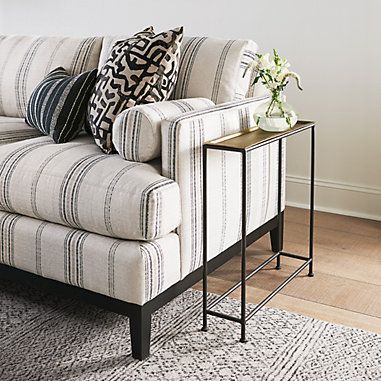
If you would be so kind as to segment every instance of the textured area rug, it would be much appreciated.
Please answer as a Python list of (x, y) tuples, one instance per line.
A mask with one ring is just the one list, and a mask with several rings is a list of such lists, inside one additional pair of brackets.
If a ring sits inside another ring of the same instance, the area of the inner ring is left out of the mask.
[[(0, 380), (192, 380), (381, 380), (381, 336), (360, 330), (336, 325), (276, 309), (264, 308), (248, 324), (248, 343), (239, 343), (239, 324), (209, 317), (209, 333), (200, 332), (201, 292), (189, 290), (156, 313), (153, 319), (152, 355), (148, 360), (141, 362), (131, 359), (128, 319), (72, 300), (59, 298), (36, 289), (2, 280), (0, 284)], [(221, 306), (224, 311), (231, 314), (238, 310), (239, 302), (229, 299)]]

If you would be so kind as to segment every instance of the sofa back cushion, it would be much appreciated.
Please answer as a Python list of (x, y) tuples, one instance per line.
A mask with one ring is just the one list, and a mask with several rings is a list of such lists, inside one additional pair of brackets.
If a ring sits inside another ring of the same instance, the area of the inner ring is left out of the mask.
[(255, 57), (258, 47), (252, 40), (229, 40), (201, 37), (189, 37), (184, 39), (181, 49), (179, 75), (173, 98), (177, 99), (193, 97), (202, 97), (210, 99), (217, 104), (245, 98), (249, 88), (250, 76), (242, 77), (246, 67)]
[(60, 66), (67, 70), (69, 74), (74, 75), (97, 68), (102, 41), (100, 37), (83, 38), (61, 37), (12, 36), (0, 36), (0, 115), (6, 116), (25, 117), (29, 97), (36, 86), (53, 69)]
[[(217, 104), (246, 98), (249, 94), (250, 73), (243, 77), (244, 71), (248, 64), (252, 62), (258, 49), (257, 45), (254, 41), (248, 40), (228, 40), (205, 37), (184, 37), (180, 53), (179, 74), (176, 86), (171, 98), (172, 99), (197, 98), (198, 97), (210, 99)], [(113, 46), (118, 40), (125, 39), (125, 36), (106, 36), (103, 40), (102, 50), (100, 56), (99, 67), (103, 66)]]

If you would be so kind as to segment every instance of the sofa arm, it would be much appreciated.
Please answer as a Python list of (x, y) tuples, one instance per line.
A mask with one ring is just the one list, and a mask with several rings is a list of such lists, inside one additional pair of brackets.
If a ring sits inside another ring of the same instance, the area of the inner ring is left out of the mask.
[[(162, 174), (178, 183), (180, 187), (182, 222), (177, 231), (180, 235), (183, 277), (200, 266), (202, 262), (202, 145), (206, 141), (237, 132), (253, 125), (253, 113), (257, 107), (269, 98), (265, 96), (227, 103), (215, 107), (211, 110), (187, 113), (162, 123)], [(209, 219), (211, 225), (208, 254), (213, 257), (240, 239), (241, 225), (240, 210), (241, 156), (233, 152), (208, 151), (208, 214), (212, 213)], [(278, 145), (272, 144), (253, 151), (248, 156), (248, 203), (248, 232), (250, 232), (275, 216), (277, 211), (277, 179)]]
[(268, 95), (260, 96), (226, 103), (219, 105), (207, 110), (192, 112), (188, 112), (172, 119), (167, 119), (162, 122), (162, 174), (167, 177), (177, 181), (183, 173), (179, 171), (179, 166), (195, 159), (200, 159), (201, 149), (204, 142), (241, 131), (249, 127), (254, 125), (253, 113), (258, 106), (268, 100)]
[(113, 126), (113, 143), (117, 152), (121, 156), (127, 160), (139, 162), (145, 162), (160, 157), (161, 149), (161, 123), (164, 119), (178, 116), (186, 112), (197, 110), (204, 110), (214, 106), (213, 102), (204, 98), (192, 98), (182, 100), (166, 101), (136, 106), (128, 109), (119, 114), (115, 120)]

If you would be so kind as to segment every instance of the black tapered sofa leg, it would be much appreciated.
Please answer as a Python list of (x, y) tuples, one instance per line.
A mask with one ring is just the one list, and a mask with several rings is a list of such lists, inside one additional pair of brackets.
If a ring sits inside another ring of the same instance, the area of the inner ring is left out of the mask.
[(150, 352), (151, 326), (151, 312), (146, 310), (143, 305), (142, 307), (137, 307), (130, 315), (130, 330), (132, 350), (132, 356), (136, 359), (143, 360), (149, 356)]
[(275, 253), (279, 252), (283, 250), (283, 236), (284, 230), (283, 232), (284, 222), (284, 212), (282, 212), (280, 220), (280, 222), (274, 229), (270, 230), (271, 247), (273, 252)]

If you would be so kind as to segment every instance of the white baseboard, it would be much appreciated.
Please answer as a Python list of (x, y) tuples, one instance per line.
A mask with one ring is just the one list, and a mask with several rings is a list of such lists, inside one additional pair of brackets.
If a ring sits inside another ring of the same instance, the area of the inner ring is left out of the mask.
[[(381, 221), (381, 188), (363, 186), (318, 179), (315, 180), (316, 189), (316, 196), (315, 198), (316, 210)], [(288, 175), (286, 178), (287, 190), (286, 205), (304, 208), (309, 208), (308, 199), (309, 179), (301, 176), (296, 176)]]

